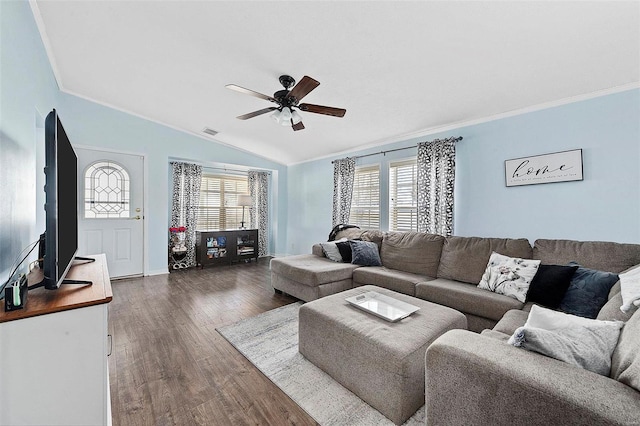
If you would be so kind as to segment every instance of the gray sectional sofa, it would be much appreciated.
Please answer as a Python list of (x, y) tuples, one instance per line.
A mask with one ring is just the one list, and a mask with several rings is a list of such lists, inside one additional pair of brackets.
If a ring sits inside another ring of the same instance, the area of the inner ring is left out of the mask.
[(615, 424), (640, 425), (640, 310), (636, 308), (625, 315), (619, 310), (622, 300), (619, 281), (610, 291), (608, 301), (599, 312), (597, 319), (626, 321), (611, 361), (611, 377), (606, 377), (536, 353), (517, 348), (507, 343), (509, 336), (526, 321), (532, 304), (477, 288), (493, 250), (507, 256), (541, 260), (542, 264), (564, 265), (572, 260), (587, 268), (619, 273), (640, 264), (640, 245), (608, 242), (585, 242), (566, 240), (537, 239), (532, 247), (526, 239), (448, 237), (419, 233), (364, 231), (349, 228), (336, 236), (377, 242), (383, 266), (362, 266), (334, 262), (325, 258), (320, 245), (314, 245), (312, 254), (271, 259), (272, 286), (276, 289), (308, 301), (354, 287), (370, 284), (413, 296), (458, 310), (466, 316), (469, 330), (451, 330), (435, 340), (426, 351), (425, 384), (426, 420), (428, 425), (463, 424), (467, 425), (506, 424), (546, 425), (551, 424), (576, 425)]
[(584, 267), (617, 273), (640, 263), (640, 245), (608, 242), (585, 242), (543, 239), (536, 240), (532, 248), (527, 239), (463, 237), (444, 237), (437, 235), (415, 232), (395, 232), (365, 231), (351, 228), (338, 233), (337, 238), (361, 239), (378, 243), (382, 266), (361, 266), (331, 261), (325, 257), (319, 244), (313, 245), (311, 254), (274, 258), (271, 262), (271, 278), (274, 289), (307, 301), (362, 285), (375, 285), (456, 309), (467, 316), (468, 329), (477, 332), (493, 328), (509, 310), (528, 310), (531, 306), (513, 298), (481, 289), (477, 287), (486, 268), (490, 255), (494, 251), (507, 256), (540, 260), (544, 264), (565, 264), (571, 261), (577, 262)]

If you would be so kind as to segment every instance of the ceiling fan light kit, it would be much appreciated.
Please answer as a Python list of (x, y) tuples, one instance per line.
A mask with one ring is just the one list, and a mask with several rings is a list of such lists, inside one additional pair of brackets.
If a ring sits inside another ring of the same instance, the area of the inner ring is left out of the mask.
[(279, 80), (284, 89), (274, 93), (273, 97), (268, 96), (233, 84), (226, 85), (227, 88), (272, 102), (278, 104), (278, 107), (272, 107), (266, 108), (236, 117), (239, 119), (244, 120), (273, 111), (271, 118), (277, 123), (287, 127), (290, 123), (294, 131), (301, 130), (305, 128), (302, 122), (302, 117), (294, 108), (307, 112), (315, 113), (337, 117), (342, 117), (346, 114), (346, 109), (309, 104), (299, 104), (301, 99), (317, 87), (321, 83), (305, 75), (297, 85), (293, 77), (286, 75), (281, 75)]

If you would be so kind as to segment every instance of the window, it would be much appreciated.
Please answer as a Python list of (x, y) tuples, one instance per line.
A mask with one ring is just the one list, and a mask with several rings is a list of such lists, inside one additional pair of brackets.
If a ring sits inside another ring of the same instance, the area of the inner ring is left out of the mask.
[[(200, 200), (197, 215), (197, 230), (217, 230), (234, 229), (240, 227), (240, 222), (242, 221), (243, 207), (238, 205), (238, 195), (248, 193), (248, 180), (246, 176), (218, 175), (203, 174), (201, 183)], [(245, 213), (245, 222), (247, 222), (249, 213), (247, 209)]]
[(379, 165), (356, 168), (354, 180), (353, 191), (349, 222), (364, 229), (380, 229), (380, 180)]
[(390, 163), (389, 174), (389, 230), (394, 231), (406, 231), (417, 230), (417, 187), (416, 183), (417, 175), (417, 163), (415, 158), (410, 160)]
[(91, 218), (102, 219), (109, 218), (130, 218), (130, 181), (128, 172), (121, 166), (115, 163), (108, 161), (97, 161), (89, 166), (86, 171), (84, 178), (85, 182), (84, 201), (84, 218)]

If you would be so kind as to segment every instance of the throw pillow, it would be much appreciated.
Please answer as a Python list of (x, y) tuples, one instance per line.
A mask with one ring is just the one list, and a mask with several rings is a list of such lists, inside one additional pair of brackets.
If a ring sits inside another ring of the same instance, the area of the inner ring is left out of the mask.
[(548, 356), (588, 370), (598, 374), (608, 376), (611, 369), (611, 358), (617, 344), (621, 329), (624, 323), (619, 321), (602, 321), (583, 318), (544, 308), (534, 305), (524, 326), (517, 329), (507, 342), (511, 345)]
[(336, 243), (338, 249), (342, 258), (342, 261), (346, 263), (351, 263), (352, 261), (352, 253), (351, 246), (349, 242), (350, 241), (341, 241)]
[(491, 291), (514, 298), (524, 303), (529, 286), (537, 271), (541, 260), (534, 260), (509, 257), (493, 252), (490, 257), (487, 267), (478, 286), (479, 288)]
[[(343, 262), (343, 259), (339, 250), (337, 246), (337, 242), (321, 242), (320, 244), (325, 255), (329, 259), (335, 262)], [(344, 240), (339, 240), (342, 241)]]
[(635, 268), (627, 272), (621, 273), (619, 277), (621, 285), (622, 304), (620, 310), (626, 313), (634, 306), (640, 306), (640, 268)]
[[(567, 313), (593, 319), (596, 318), (600, 310), (608, 300), (608, 295), (611, 288), (618, 280), (618, 275), (613, 273), (589, 269), (579, 266), (572, 278), (568, 289), (558, 308)], [(574, 262), (570, 262), (570, 265), (578, 265)]]
[(378, 247), (376, 243), (367, 241), (356, 241), (352, 240), (349, 241), (352, 252), (352, 264), (355, 264), (363, 266), (382, 266), (378, 250)]
[(578, 266), (545, 265), (540, 264), (537, 272), (530, 284), (526, 297), (526, 302), (533, 302), (554, 309), (559, 306), (570, 284), (572, 278)]

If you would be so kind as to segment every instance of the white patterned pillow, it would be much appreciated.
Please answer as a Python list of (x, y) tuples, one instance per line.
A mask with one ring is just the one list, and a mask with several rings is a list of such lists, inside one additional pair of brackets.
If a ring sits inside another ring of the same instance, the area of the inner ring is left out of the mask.
[(486, 269), (478, 286), (479, 288), (487, 290), (514, 298), (524, 303), (530, 284), (538, 269), (541, 260), (536, 260), (516, 258), (506, 256), (493, 252), (490, 258)]

